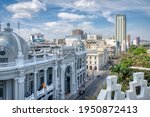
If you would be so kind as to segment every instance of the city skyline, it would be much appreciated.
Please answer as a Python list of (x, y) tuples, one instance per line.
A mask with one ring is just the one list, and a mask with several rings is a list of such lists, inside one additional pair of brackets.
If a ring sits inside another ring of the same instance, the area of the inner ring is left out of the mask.
[(150, 40), (150, 32), (149, 34), (150, 26), (150, 12), (149, 14), (150, 9), (150, 5), (149, 0), (135, 0), (137, 1), (131, 0), (126, 1), (124, 0), (75, 0), (77, 1), (71, 0), (64, 0), (63, 2), (60, 0), (55, 1), (47, 0), (14, 0), (10, 1), (6, 0), (4, 1), (0, 1), (0, 8), (1, 6), (0, 13), (1, 17), (0, 20), (2, 23), (2, 27), (7, 24), (5, 23), (10, 22), (13, 28), (15, 28), (15, 32), (17, 32), (17, 21), (21, 22), (20, 28), (20, 32), (21, 36), (27, 40), (32, 33), (36, 33), (40, 32), (44, 34), (47, 39), (60, 38), (65, 36), (71, 34), (71, 30), (76, 29), (74, 28), (79, 28), (83, 30), (88, 33), (92, 33), (101, 34), (105, 36), (110, 36), (115, 35), (114, 31), (114, 22), (116, 14), (122, 14), (126, 15), (127, 21), (127, 34), (131, 34), (131, 38), (134, 39), (138, 36), (142, 39)]

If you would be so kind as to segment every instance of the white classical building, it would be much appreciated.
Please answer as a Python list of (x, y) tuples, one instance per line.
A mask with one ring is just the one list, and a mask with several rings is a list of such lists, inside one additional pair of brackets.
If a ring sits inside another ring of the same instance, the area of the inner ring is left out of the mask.
[(34, 50), (29, 49), (25, 41), (19, 36), (10, 28), (10, 24), (8, 24), (4, 31), (0, 33), (0, 99), (5, 100), (29, 100), (33, 99), (34, 100), (39, 99), (37, 100), (46, 99), (67, 99), (67, 96), (73, 95), (77, 92), (79, 87), (85, 82), (86, 78), (86, 52), (84, 44), (81, 40), (75, 40), (72, 44), (72, 46), (57, 47), (47, 48), (47, 51), (43, 51), (37, 52), (32, 48)]
[(100, 40), (95, 40), (89, 39), (91, 40), (86, 40), (85, 42), (87, 53), (87, 57), (86, 61), (87, 63), (87, 67), (88, 75), (90, 75), (94, 74), (94, 76), (98, 76), (100, 73), (99, 71), (103, 70), (102, 69), (107, 63), (109, 59), (109, 54), (106, 48), (107, 47), (101, 47), (103, 46), (99, 45), (101, 42), (105, 42)]

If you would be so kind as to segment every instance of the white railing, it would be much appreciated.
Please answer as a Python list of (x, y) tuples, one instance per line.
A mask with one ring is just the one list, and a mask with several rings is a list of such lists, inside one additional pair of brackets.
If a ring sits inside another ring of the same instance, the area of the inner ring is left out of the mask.
[(0, 63), (0, 67), (7, 67), (16, 66), (16, 62), (11, 62), (7, 63)]
[[(48, 60), (52, 60), (57, 57), (53, 56), (47, 56), (45, 57), (39, 58), (24, 60), (23, 63), (24, 65), (35, 64), (39, 63), (40, 62), (44, 62), (45, 60), (50, 61)], [(0, 63), (0, 69), (3, 68), (13, 67), (17, 66), (17, 63), (15, 62), (10, 62), (6, 63)]]
[(27, 97), (25, 97), (25, 100), (34, 100), (34, 94), (32, 93), (33, 94)]
[(45, 89), (44, 88), (42, 89), (41, 90), (37, 92), (37, 97), (38, 97), (45, 94)]
[(27, 59), (29, 60), (24, 60), (24, 64), (33, 63), (34, 61), (34, 59)]
[(47, 91), (53, 90), (54, 88), (53, 84), (50, 85), (46, 87)]

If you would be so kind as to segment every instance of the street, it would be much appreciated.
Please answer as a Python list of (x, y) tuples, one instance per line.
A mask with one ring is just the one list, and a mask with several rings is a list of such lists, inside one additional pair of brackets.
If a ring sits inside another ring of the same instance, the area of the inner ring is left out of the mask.
[(104, 74), (94, 80), (89, 86), (85, 88), (85, 92), (81, 95), (79, 95), (74, 99), (77, 100), (86, 100), (88, 97), (96, 95), (95, 94), (95, 93), (100, 85), (102, 85), (102, 84), (105, 80), (108, 74), (108, 72), (107, 70)]

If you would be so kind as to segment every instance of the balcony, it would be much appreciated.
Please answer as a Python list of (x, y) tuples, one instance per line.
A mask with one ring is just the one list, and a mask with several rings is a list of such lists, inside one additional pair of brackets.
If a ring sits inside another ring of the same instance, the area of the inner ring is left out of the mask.
[[(40, 58), (36, 58), (25, 60), (22, 61), (23, 66), (27, 66), (32, 65), (43, 63), (46, 61), (50, 61), (56, 59), (54, 55), (52, 56), (48, 56)], [(10, 62), (6, 63), (0, 63), (0, 70), (8, 69), (7, 70), (9, 69), (7, 68), (13, 68), (17, 67), (17, 62)]]

